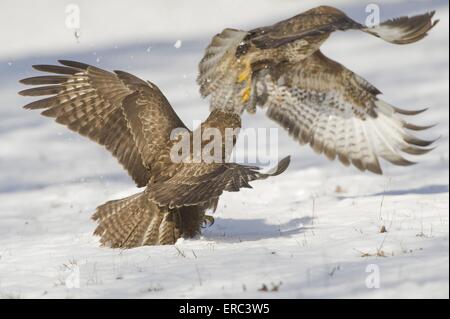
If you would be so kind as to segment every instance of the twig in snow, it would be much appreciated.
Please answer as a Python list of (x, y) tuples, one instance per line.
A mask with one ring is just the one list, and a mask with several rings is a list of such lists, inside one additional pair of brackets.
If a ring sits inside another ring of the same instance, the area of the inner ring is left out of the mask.
[(197, 264), (195, 264), (196, 271), (198, 276), (199, 285), (202, 286), (202, 280), (199, 269), (198, 268)]
[(183, 258), (187, 258), (186, 257), (185, 253), (176, 246), (174, 246), (178, 253), (178, 256), (182, 256)]

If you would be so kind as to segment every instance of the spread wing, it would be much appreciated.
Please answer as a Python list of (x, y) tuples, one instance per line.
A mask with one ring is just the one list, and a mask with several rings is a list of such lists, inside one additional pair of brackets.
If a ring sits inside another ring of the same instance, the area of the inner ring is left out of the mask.
[[(35, 65), (34, 69), (57, 75), (48, 75), (29, 78), (20, 81), (24, 84), (41, 86), (21, 91), (20, 94), (26, 96), (51, 96), (44, 99), (32, 102), (23, 107), (27, 109), (43, 109), (42, 115), (55, 118), (56, 121), (104, 146), (114, 155), (127, 171), (139, 187), (145, 186), (150, 178), (152, 162), (160, 149), (152, 147), (155, 143), (159, 143), (161, 139), (169, 139), (167, 132), (169, 127), (184, 126), (178, 118), (168, 102), (156, 86), (127, 73), (119, 71), (110, 72), (82, 63), (70, 61), (58, 61), (63, 65)], [(147, 120), (147, 116), (154, 117)]]
[(345, 165), (352, 164), (363, 171), (367, 170), (379, 174), (383, 173), (378, 158), (382, 158), (396, 165), (409, 165), (414, 164), (402, 156), (402, 152), (415, 155), (425, 154), (432, 149), (427, 148), (432, 142), (419, 139), (410, 134), (409, 130), (419, 131), (429, 128), (412, 125), (398, 115), (415, 115), (421, 112), (405, 111), (390, 105), (377, 97), (381, 92), (366, 81), (340, 64), (329, 59), (318, 51), (309, 58), (295, 65), (287, 64), (278, 65), (257, 74), (257, 102), (267, 108), (267, 115), (288, 130), (289, 134), (302, 144), (309, 144), (318, 153), (323, 153), (331, 160), (337, 158)]
[(173, 109), (168, 101), (156, 86), (157, 85), (149, 84), (140, 88), (135, 92), (124, 99), (123, 104), (123, 110), (137, 147), (139, 150), (145, 166), (150, 168), (154, 181), (160, 178), (165, 178), (173, 173), (169, 167), (172, 163), (170, 158), (171, 144), (170, 138), (172, 130), (181, 128), (189, 132), (189, 131)]
[(147, 189), (150, 199), (160, 206), (167, 206), (171, 208), (196, 205), (204, 205), (212, 202), (216, 202), (223, 191), (236, 192), (241, 188), (251, 188), (249, 182), (263, 179), (283, 173), (289, 165), (290, 161), (290, 157), (286, 157), (278, 163), (278, 166), (266, 173), (261, 173), (259, 167), (247, 166), (233, 163), (227, 164), (220, 164), (216, 163), (206, 164), (187, 164), (170, 179), (162, 183), (153, 184)]
[(338, 30), (343, 31), (353, 29), (362, 31), (376, 36), (386, 41), (397, 44), (408, 44), (418, 41), (426, 36), (429, 31), (435, 26), (438, 21), (432, 21), (435, 11), (411, 17), (401, 17), (385, 21), (376, 26), (370, 27), (364, 26), (350, 18), (343, 12), (335, 8), (328, 6), (319, 6), (291, 18), (279, 22), (271, 26), (256, 29), (251, 31), (247, 37), (249, 41), (258, 48), (262, 49), (275, 48), (300, 39), (319, 36), (326, 35)]
[(248, 41), (260, 49), (264, 49), (275, 48), (306, 37), (313, 37), (328, 34), (334, 31), (338, 30), (359, 29), (363, 26), (349, 18), (345, 13), (335, 8), (327, 6), (320, 6), (304, 12), (293, 17), (279, 22), (273, 25), (255, 29), (250, 31), (247, 37)]

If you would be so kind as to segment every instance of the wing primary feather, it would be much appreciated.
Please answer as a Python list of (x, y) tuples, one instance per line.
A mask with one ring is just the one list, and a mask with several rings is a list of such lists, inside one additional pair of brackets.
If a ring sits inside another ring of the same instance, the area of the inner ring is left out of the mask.
[(70, 67), (61, 66), (57, 65), (33, 65), (32, 67), (36, 70), (49, 73), (63, 74), (68, 75), (74, 75), (83, 71), (83, 70)]
[(29, 85), (39, 85), (58, 84), (65, 83), (71, 77), (65, 76), (55, 75), (57, 76), (42, 76), (32, 77), (20, 80), (19, 82), (22, 84)]
[(392, 107), (396, 113), (397, 113), (408, 116), (414, 116), (422, 113), (428, 110), (430, 108), (426, 108), (418, 110), (406, 110), (393, 106)]
[(427, 130), (436, 126), (438, 125), (436, 124), (429, 125), (423, 126), (415, 125), (411, 123), (405, 122), (403, 122), (403, 127), (413, 131), (422, 131)]
[(92, 66), (81, 62), (66, 60), (58, 60), (59, 63), (65, 66), (71, 67), (77, 69), (86, 70), (90, 67), (92, 67)]
[(403, 139), (408, 143), (416, 146), (425, 147), (429, 146), (437, 141), (439, 139), (432, 140), (430, 141), (424, 140), (410, 136), (408, 136)]
[(47, 86), (32, 88), (23, 90), (19, 92), (20, 95), (25, 96), (36, 96), (51, 95), (55, 95), (60, 93), (64, 91), (64, 87), (63, 87), (59, 85), (54, 85), (52, 86)]

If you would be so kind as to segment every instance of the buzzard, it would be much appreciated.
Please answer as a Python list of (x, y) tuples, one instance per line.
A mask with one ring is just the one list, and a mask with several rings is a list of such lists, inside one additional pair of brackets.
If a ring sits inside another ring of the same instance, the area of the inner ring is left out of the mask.
[[(57, 122), (106, 147), (118, 160), (128, 172), (138, 187), (147, 187), (142, 192), (125, 198), (108, 202), (98, 207), (92, 218), (99, 223), (94, 233), (100, 236), (101, 244), (115, 248), (129, 248), (146, 245), (173, 244), (180, 237), (192, 237), (199, 234), (203, 222), (212, 218), (204, 213), (209, 209), (216, 209), (219, 197), (223, 191), (237, 192), (241, 188), (251, 188), (249, 182), (280, 174), (289, 166), (289, 157), (280, 161), (276, 168), (266, 173), (260, 172), (258, 167), (228, 163), (226, 152), (221, 154), (221, 161), (188, 161), (186, 155), (182, 161), (172, 161), (171, 151), (177, 141), (171, 139), (171, 133), (176, 129), (183, 128), (190, 137), (209, 128), (218, 129), (222, 135), (221, 146), (225, 145), (226, 129), (240, 129), (241, 122), (238, 114), (217, 109), (193, 132), (188, 130), (173, 109), (168, 101), (155, 84), (141, 80), (133, 75), (122, 71), (109, 72), (83, 63), (71, 61), (59, 61), (61, 65), (34, 65), (36, 70), (54, 74), (27, 78), (19, 82), (28, 85), (42, 85), (19, 92), (25, 96), (51, 96), (25, 105), (25, 109), (43, 109), (42, 115), (55, 118)], [(193, 156), (194, 148), (188, 153)], [(205, 139), (204, 144), (211, 141)]]
[(380, 157), (396, 165), (410, 165), (414, 163), (403, 157), (403, 153), (419, 155), (429, 152), (434, 141), (426, 141), (413, 136), (410, 131), (420, 131), (432, 127), (413, 125), (401, 117), (416, 115), (426, 110), (408, 111), (389, 104), (378, 97), (381, 92), (361, 77), (324, 55), (320, 50), (322, 43), (336, 30), (360, 30), (395, 44), (406, 44), (413, 43), (425, 37), (438, 21), (433, 21), (434, 12), (412, 17), (402, 17), (386, 21), (374, 27), (366, 27), (353, 20), (340, 10), (322, 5), (271, 26), (246, 31), (227, 28), (213, 37), (199, 65), (198, 83), (203, 97), (211, 96), (211, 109), (232, 110), (240, 115), (245, 110), (254, 113), (257, 105), (267, 109), (267, 116), (285, 128), (293, 138), (303, 145), (308, 144), (319, 154), (324, 153), (329, 160), (339, 159), (346, 166), (353, 165), (361, 170), (381, 174)]

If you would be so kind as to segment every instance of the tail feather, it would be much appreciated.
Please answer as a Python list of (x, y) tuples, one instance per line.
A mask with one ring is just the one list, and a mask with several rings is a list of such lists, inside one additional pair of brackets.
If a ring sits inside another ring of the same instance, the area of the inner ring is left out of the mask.
[(174, 244), (178, 238), (182, 237), (181, 221), (180, 223), (179, 212), (166, 210), (157, 206), (149, 200), (144, 192), (121, 199), (108, 202), (98, 207), (92, 218), (99, 223), (94, 234), (100, 236), (100, 241), (104, 246), (108, 246), (112, 248), (131, 248), (146, 245), (157, 245)]
[(362, 28), (363, 31), (381, 38), (388, 42), (396, 44), (408, 44), (416, 42), (425, 37), (428, 33), (440, 20), (433, 20), (434, 12), (435, 11), (411, 17), (401, 17), (388, 20), (374, 27), (366, 28)]

